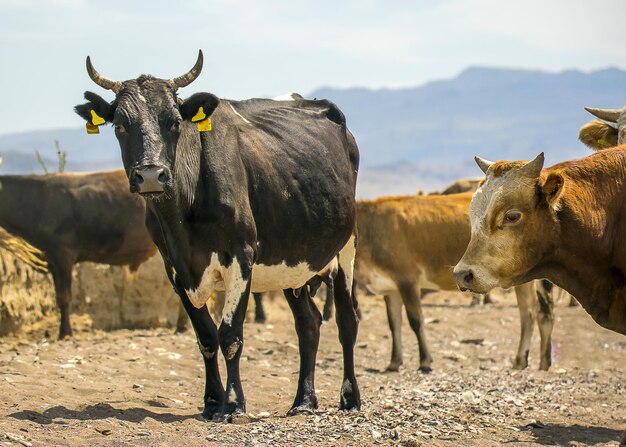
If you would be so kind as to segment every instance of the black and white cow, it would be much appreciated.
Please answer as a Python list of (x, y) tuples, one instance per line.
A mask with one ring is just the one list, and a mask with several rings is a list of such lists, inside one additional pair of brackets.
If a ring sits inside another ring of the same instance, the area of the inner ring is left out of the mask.
[[(289, 413), (309, 412), (317, 407), (314, 374), (321, 316), (304, 285), (339, 255), (339, 269), (334, 281), (338, 333), (343, 348), (344, 374), (340, 397), (340, 409), (359, 409), (360, 397), (354, 371), (354, 346), (359, 324), (351, 291), (356, 244), (355, 189), (358, 166), (358, 148), (341, 111), (329, 101), (310, 101), (296, 97), (289, 101), (254, 99), (242, 101), (221, 100), (209, 93), (197, 93), (183, 101), (176, 92), (198, 78), (204, 60), (200, 51), (195, 66), (186, 74), (169, 81), (146, 75), (127, 81), (115, 81), (98, 74), (87, 57), (87, 70), (94, 83), (117, 94), (111, 103), (88, 91), (84, 95), (89, 102), (76, 107), (76, 112), (88, 121), (88, 128), (107, 122), (114, 124), (131, 190), (142, 195), (147, 203), (146, 224), (165, 261), (167, 272), (192, 321), (206, 367), (206, 382), (203, 417), (223, 420), (245, 411), (245, 401), (240, 379), (239, 363), (243, 344), (243, 324), (249, 293), (282, 289), (295, 318), (300, 350), (300, 372), (296, 396)], [(225, 290), (226, 298), (223, 317), (218, 330), (204, 307), (213, 290)], [(226, 389), (221, 384), (216, 354), (219, 346), (225, 358), (227, 371)]]

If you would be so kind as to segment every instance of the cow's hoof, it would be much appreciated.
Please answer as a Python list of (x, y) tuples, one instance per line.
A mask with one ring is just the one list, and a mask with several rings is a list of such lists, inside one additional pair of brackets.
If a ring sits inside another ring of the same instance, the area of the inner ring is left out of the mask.
[(513, 362), (512, 364), (512, 368), (516, 370), (523, 370), (527, 368), (529, 362), (519, 359), (516, 358)]
[(385, 372), (398, 372), (400, 367), (401, 363), (390, 363), (388, 367), (385, 370)]
[(358, 386), (355, 379), (351, 380), (346, 379), (342, 386), (340, 400), (340, 404), (339, 409), (346, 411), (356, 411), (360, 410), (361, 404), (360, 394)]
[(420, 366), (418, 370), (420, 373), (425, 374), (429, 374), (433, 371), (432, 367), (428, 366)]
[(248, 414), (243, 411), (239, 410), (235, 410), (234, 412), (222, 416), (221, 421), (222, 422), (239, 425), (251, 423), (252, 419)]
[(287, 416), (293, 416), (301, 414), (306, 414), (310, 415), (314, 414), (314, 410), (318, 408), (318, 404), (316, 396), (313, 396), (309, 398), (305, 398), (302, 402), (298, 404), (294, 403), (291, 409), (287, 412)]
[(183, 326), (181, 327), (176, 327), (174, 334), (176, 335), (181, 334), (183, 334), (187, 332), (189, 328), (187, 326)]
[(539, 370), (543, 371), (547, 371), (549, 370), (551, 366), (551, 362), (546, 362), (542, 361), (540, 364)]
[(221, 413), (222, 405), (214, 401), (206, 403), (201, 415), (202, 418), (209, 421), (214, 421), (220, 417)]
[(293, 407), (287, 412), (287, 416), (306, 415), (314, 415), (314, 409), (318, 407), (317, 406), (313, 407), (311, 407), (307, 405), (299, 405), (301, 406)]

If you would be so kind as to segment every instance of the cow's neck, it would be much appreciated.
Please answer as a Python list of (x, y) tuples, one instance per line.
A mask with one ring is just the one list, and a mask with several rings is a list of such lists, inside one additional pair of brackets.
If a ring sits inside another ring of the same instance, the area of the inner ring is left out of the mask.
[(182, 280), (186, 288), (193, 288), (210, 262), (211, 253), (228, 253), (240, 240), (252, 245), (254, 237), (249, 210), (245, 173), (237, 152), (228, 143), (229, 138), (224, 130), (201, 134), (195, 133), (187, 136), (187, 144), (181, 147), (180, 142), (174, 172), (175, 192), (164, 199), (147, 199), (147, 205), (152, 217), (152, 232), (158, 232), (157, 243)]
[(550, 271), (553, 281), (576, 297), (587, 311), (602, 326), (626, 333), (626, 314), (619, 318), (620, 322), (615, 321), (617, 309), (626, 310), (626, 184), (624, 163), (616, 159), (613, 173), (586, 171), (583, 178), (573, 178), (577, 182), (584, 182), (584, 188), (593, 188), (593, 194), (572, 190), (563, 197), (559, 214), (561, 222), (561, 232), (559, 248), (543, 267), (546, 271)]

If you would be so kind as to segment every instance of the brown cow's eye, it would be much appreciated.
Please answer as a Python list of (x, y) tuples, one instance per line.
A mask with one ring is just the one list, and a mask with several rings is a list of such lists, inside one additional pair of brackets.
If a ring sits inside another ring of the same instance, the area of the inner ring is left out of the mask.
[(504, 223), (508, 224), (512, 224), (517, 222), (521, 219), (522, 215), (519, 211), (511, 211), (507, 212), (504, 219)]
[(121, 124), (117, 123), (119, 124), (115, 124), (115, 132), (118, 133), (125, 133), (126, 131), (125, 127)]

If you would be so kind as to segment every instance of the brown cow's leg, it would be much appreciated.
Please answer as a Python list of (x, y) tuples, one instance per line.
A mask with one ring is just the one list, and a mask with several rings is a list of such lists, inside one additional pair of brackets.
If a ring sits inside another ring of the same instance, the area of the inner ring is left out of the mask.
[(264, 310), (263, 303), (263, 293), (253, 293), (253, 297), (255, 304), (255, 323), (265, 323), (266, 317)]
[(179, 302), (179, 308), (175, 332), (176, 334), (183, 333), (187, 330), (187, 326), (189, 321), (189, 318), (182, 302)]
[(391, 293), (384, 296), (387, 312), (388, 323), (392, 334), (392, 351), (390, 364), (387, 368), (387, 371), (398, 371), (400, 366), (403, 362), (402, 357), (402, 299), (398, 293)]
[(323, 310), (323, 321), (329, 321), (333, 318), (334, 304), (334, 287), (333, 282), (331, 277), (329, 281), (325, 281), (326, 289), (326, 297)]
[(284, 293), (293, 314), (299, 342), (300, 366), (297, 393), (288, 415), (293, 415), (304, 412), (310, 413), (317, 408), (317, 400), (314, 383), (316, 355), (318, 350), (322, 317), (318, 309), (311, 299), (308, 288), (303, 287), (298, 298), (294, 293), (293, 289), (285, 289)]
[(551, 365), (551, 336), (554, 323), (552, 290), (553, 284), (546, 280), (537, 281), (537, 300), (538, 304), (537, 321), (539, 328), (541, 341), (540, 344), (540, 370), (547, 371)]
[(416, 336), (418, 341), (420, 360), (420, 365), (419, 370), (423, 372), (428, 372), (432, 371), (431, 365), (432, 361), (428, 348), (425, 335), (423, 312), (421, 306), (421, 300), (419, 294), (419, 289), (415, 284), (409, 283), (398, 284), (400, 293), (405, 306), (409, 323)]
[(513, 363), (513, 369), (525, 369), (528, 365), (528, 358), (536, 314), (535, 299), (536, 301), (535, 288), (533, 281), (515, 287), (515, 290), (520, 318), (520, 327), (521, 327), (519, 344), (516, 356)]
[(70, 312), (71, 292), (72, 274), (73, 262), (68, 258), (63, 259), (55, 259), (50, 261), (50, 270), (52, 274), (56, 296), (56, 300), (60, 313), (60, 323), (59, 340), (68, 339), (72, 336), (72, 330), (70, 322)]

